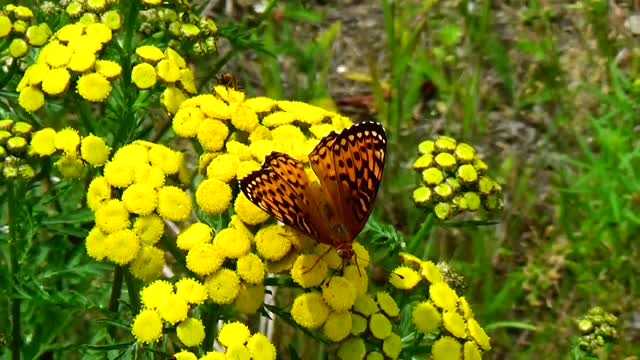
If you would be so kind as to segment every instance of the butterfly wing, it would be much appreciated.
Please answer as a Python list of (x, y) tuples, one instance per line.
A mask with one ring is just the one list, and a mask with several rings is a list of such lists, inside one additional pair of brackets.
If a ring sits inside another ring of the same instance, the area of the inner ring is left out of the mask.
[(311, 207), (311, 201), (306, 193), (309, 185), (309, 180), (302, 163), (283, 153), (273, 152), (266, 157), (261, 169), (253, 172), (240, 180), (240, 189), (248, 199), (283, 223), (292, 227), (314, 238), (318, 236), (318, 232), (310, 221), (311, 218), (308, 213)]
[(352, 239), (362, 230), (370, 214), (377, 193), (383, 170), (386, 152), (386, 136), (383, 128), (380, 124), (373, 122), (363, 122), (352, 126), (338, 134), (332, 133), (322, 139), (309, 156), (312, 168), (331, 197), (334, 204)]

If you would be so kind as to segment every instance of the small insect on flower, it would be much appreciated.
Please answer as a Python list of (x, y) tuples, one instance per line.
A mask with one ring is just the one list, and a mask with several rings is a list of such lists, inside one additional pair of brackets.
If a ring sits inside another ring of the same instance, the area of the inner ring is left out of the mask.
[(242, 89), (239, 85), (238, 79), (232, 74), (230, 73), (221, 73), (216, 76), (216, 80), (218, 84), (219, 85), (236, 90), (242, 90)]
[(303, 163), (283, 153), (273, 152), (265, 159), (261, 169), (253, 172), (240, 181), (240, 188), (248, 199), (283, 223), (290, 226), (322, 243), (335, 247), (343, 262), (343, 267), (354, 257), (353, 242), (366, 223), (370, 214), (383, 172), (386, 152), (386, 136), (382, 126), (374, 122), (364, 122), (352, 126), (338, 134), (333, 132), (324, 137), (309, 155), (310, 165), (321, 182), (312, 182), (305, 171)]

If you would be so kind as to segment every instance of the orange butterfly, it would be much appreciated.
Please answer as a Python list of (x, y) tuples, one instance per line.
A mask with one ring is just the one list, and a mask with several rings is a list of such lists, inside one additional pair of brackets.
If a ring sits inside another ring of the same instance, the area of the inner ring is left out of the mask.
[(240, 180), (240, 188), (248, 199), (283, 223), (290, 226), (322, 243), (335, 247), (344, 264), (350, 261), (354, 254), (352, 243), (364, 226), (370, 214), (383, 172), (386, 149), (386, 135), (383, 127), (375, 122), (361, 122), (339, 133), (332, 132), (322, 139), (309, 156), (310, 165), (321, 182), (310, 181), (304, 169), (303, 163), (283, 153), (273, 152), (267, 156), (261, 168)]

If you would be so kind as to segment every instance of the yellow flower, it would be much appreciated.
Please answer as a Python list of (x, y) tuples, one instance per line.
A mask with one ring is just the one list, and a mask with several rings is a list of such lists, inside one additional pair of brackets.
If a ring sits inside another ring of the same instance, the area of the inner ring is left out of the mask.
[(164, 252), (160, 249), (150, 245), (144, 245), (130, 264), (130, 270), (133, 275), (144, 282), (148, 282), (156, 279), (161, 276), (163, 267), (165, 263), (164, 258)]
[(137, 217), (133, 225), (133, 229), (142, 243), (148, 245), (152, 245), (158, 242), (164, 232), (164, 222), (156, 213), (145, 216), (141, 216)]
[(118, 161), (110, 161), (105, 165), (103, 173), (105, 178), (112, 186), (122, 188), (126, 187), (133, 182), (133, 169), (131, 165), (127, 163)]
[(262, 125), (258, 125), (248, 136), (248, 140), (252, 143), (256, 141), (263, 140), (272, 140), (272, 138), (271, 131), (266, 127)]
[(163, 324), (162, 319), (156, 310), (144, 309), (135, 318), (132, 328), (132, 333), (138, 342), (149, 344), (155, 342), (161, 337)]
[(87, 51), (95, 53), (102, 48), (102, 44), (96, 39), (91, 36), (85, 34), (80, 36), (73, 39), (68, 42), (67, 46), (74, 51)]
[(114, 31), (120, 29), (121, 25), (121, 19), (119, 14), (117, 10), (109, 10), (111, 11), (104, 12), (102, 15), (101, 19), (102, 23), (103, 23), (112, 30)]
[(40, 156), (47, 156), (52, 155), (56, 151), (55, 144), (56, 133), (54, 129), (50, 128), (45, 128), (34, 133), (31, 140), (31, 150), (36, 154)]
[(159, 61), (156, 65), (157, 72), (159, 78), (168, 83), (172, 83), (178, 81), (181, 75), (179, 66), (173, 62), (165, 59)]
[(198, 360), (197, 356), (191, 352), (184, 350), (180, 351), (180, 352), (173, 354), (172, 359), (179, 360)]
[(375, 351), (367, 353), (367, 355), (366, 360), (384, 360), (384, 356), (382, 353)]
[(264, 285), (261, 284), (253, 285), (242, 283), (240, 287), (239, 293), (234, 303), (235, 307), (240, 313), (247, 314), (255, 314), (260, 308), (263, 303), (264, 295)]
[(255, 171), (261, 168), (261, 165), (257, 162), (253, 160), (248, 160), (246, 161), (242, 161), (239, 163), (236, 175), (237, 179), (239, 180), (245, 177), (254, 171)]
[(276, 151), (276, 147), (273, 140), (256, 140), (249, 145), (250, 149), (252, 153), (253, 157), (259, 161), (264, 161), (265, 158), (274, 151)]
[(149, 160), (149, 156), (147, 148), (141, 144), (137, 143), (132, 143), (124, 146), (117, 150), (113, 157), (112, 161), (115, 162), (125, 163), (131, 166), (139, 166), (144, 164), (148, 164)]
[(101, 43), (105, 43), (110, 41), (112, 37), (112, 32), (109, 27), (102, 23), (95, 23), (87, 26), (85, 31), (88, 36), (100, 42)]
[(176, 239), (176, 243), (177, 247), (183, 250), (188, 250), (192, 248), (195, 244), (202, 243), (210, 243), (212, 239), (212, 229), (206, 224), (201, 222), (197, 222), (192, 224), (186, 229), (180, 232)]
[(249, 338), (246, 346), (253, 360), (275, 360), (277, 356), (276, 349), (275, 347), (263, 333), (257, 332)]
[(236, 155), (228, 154), (221, 154), (212, 159), (210, 163), (207, 167), (207, 177), (216, 179), (220, 180), (224, 182), (228, 182), (235, 177), (239, 163), (240, 161)]
[(122, 196), (122, 200), (129, 212), (141, 215), (149, 215), (154, 211), (158, 203), (158, 194), (151, 185), (143, 184), (133, 184), (124, 190)]
[(231, 111), (230, 107), (226, 103), (210, 94), (206, 94), (190, 98), (194, 100), (192, 103), (200, 106), (201, 111), (209, 117), (211, 118), (225, 120), (231, 119)]
[(215, 352), (208, 352), (202, 357), (198, 360), (228, 360), (225, 353), (221, 352), (217, 352), (213, 351)]
[(114, 61), (106, 60), (96, 60), (95, 67), (95, 72), (103, 76), (107, 79), (113, 79), (117, 77), (121, 74), (122, 69), (120, 65)]
[(186, 99), (186, 95), (182, 91), (176, 87), (170, 85), (164, 90), (161, 96), (161, 102), (165, 109), (169, 114), (175, 114), (179, 109), (181, 103)]
[(38, 88), (34, 86), (28, 86), (21, 90), (18, 100), (19, 105), (24, 108), (28, 112), (33, 112), (41, 108), (45, 104), (44, 97), (44, 93)]
[(9, 46), (9, 52), (10, 56), (16, 59), (20, 58), (26, 55), (29, 49), (28, 43), (23, 39), (21, 38), (14, 38), (11, 42)]
[(275, 261), (280, 259), (288, 253), (291, 247), (291, 241), (288, 235), (280, 225), (271, 225), (270, 226), (264, 227), (259, 230), (255, 236), (256, 248), (257, 252), (264, 258), (268, 260)]
[(111, 84), (101, 73), (89, 73), (81, 76), (78, 80), (76, 89), (79, 95), (85, 99), (92, 102), (102, 102), (109, 96), (111, 89)]
[(176, 294), (182, 297), (187, 303), (192, 304), (202, 304), (208, 297), (207, 288), (201, 283), (192, 278), (183, 278), (175, 284), (176, 290)]
[(252, 253), (247, 254), (242, 256), (238, 259), (236, 271), (237, 271), (239, 276), (245, 281), (251, 284), (257, 284), (262, 282), (264, 278), (265, 274), (265, 268), (263, 263), (261, 259), (256, 255)]
[(225, 259), (220, 250), (209, 243), (195, 243), (190, 249), (186, 257), (186, 267), (190, 270), (199, 275), (204, 276), (212, 273), (218, 270), (222, 265)]
[(445, 310), (455, 311), (458, 299), (457, 295), (449, 286), (446, 282), (440, 282), (431, 285), (429, 289), (429, 294), (431, 299), (435, 305)]
[[(50, 70), (50, 67), (45, 63), (37, 63), (30, 66), (27, 70), (24, 75), (28, 80), (28, 85), (36, 85), (41, 83), (45, 76)], [(22, 89), (16, 89), (19, 91)]]
[(233, 302), (238, 295), (239, 291), (240, 281), (237, 275), (233, 270), (223, 268), (214, 274), (209, 276), (205, 281), (205, 285), (208, 289), (210, 299), (217, 304), (228, 304)]
[(230, 154), (236, 155), (240, 161), (244, 161), (251, 160), (252, 156), (249, 146), (245, 144), (235, 140), (230, 140), (225, 145), (227, 152)]
[(350, 309), (354, 304), (356, 297), (355, 289), (351, 282), (345, 278), (340, 276), (334, 276), (329, 281), (329, 283), (323, 286), (322, 293), (325, 301), (334, 311), (344, 311)]
[(149, 309), (157, 309), (164, 300), (166, 298), (173, 293), (173, 285), (167, 281), (163, 280), (157, 280), (152, 283), (144, 288), (141, 292), (141, 300), (144, 306)]
[(474, 341), (466, 341), (464, 344), (463, 348), (464, 358), (466, 360), (482, 360), (481, 354), (478, 348), (478, 347)]
[(140, 243), (134, 231), (129, 229), (124, 229), (109, 234), (105, 240), (108, 251), (106, 256), (114, 263), (121, 265), (127, 264), (133, 260), (138, 253), (140, 248)]
[(250, 331), (246, 325), (238, 321), (235, 322), (227, 323), (223, 325), (218, 334), (218, 340), (221, 344), (225, 346), (238, 345), (244, 345), (248, 340), (250, 336)]
[(238, 105), (232, 115), (231, 122), (236, 129), (247, 132), (251, 132), (258, 125), (259, 121), (257, 114), (252, 109), (248, 107), (243, 105)]
[(431, 350), (432, 354), (434, 360), (457, 360), (461, 358), (461, 344), (455, 339), (449, 336), (445, 336), (437, 340), (433, 345)]
[(397, 304), (393, 298), (386, 292), (377, 292), (376, 297), (379, 306), (381, 310), (385, 312), (389, 317), (395, 317), (399, 315), (400, 310)]
[(61, 68), (67, 65), (70, 60), (72, 54), (72, 50), (66, 46), (62, 44), (57, 41), (52, 41), (42, 49), (46, 56), (45, 61), (53, 68)]
[(269, 219), (270, 215), (266, 212), (251, 202), (243, 193), (239, 193), (234, 204), (234, 208), (235, 212), (241, 221), (249, 225), (257, 225), (262, 223)]
[(133, 178), (135, 183), (142, 184), (147, 184), (151, 186), (155, 189), (162, 187), (165, 183), (165, 174), (160, 168), (156, 166), (152, 166), (147, 163), (143, 164), (135, 165)]
[(320, 139), (328, 135), (333, 131), (335, 133), (336, 129), (333, 125), (329, 124), (317, 124), (309, 127), (309, 130), (314, 137), (318, 139)]
[(473, 312), (470, 306), (465, 297), (461, 297), (459, 298), (459, 302), (458, 307), (460, 312), (461, 311), (465, 319), (473, 318), (474, 316)]
[(197, 93), (197, 90), (195, 82), (195, 77), (193, 71), (189, 68), (185, 68), (180, 70), (180, 77), (179, 82), (183, 89), (188, 93), (193, 95), (193, 94)]
[(57, 95), (65, 91), (70, 82), (71, 76), (66, 68), (54, 68), (47, 72), (42, 81), (42, 90), (46, 93), (50, 95)]
[(223, 213), (229, 206), (232, 199), (232, 192), (229, 185), (217, 179), (207, 179), (200, 183), (196, 191), (196, 202), (199, 208), (204, 212), (208, 214), (214, 215)]
[(227, 87), (222, 85), (218, 85), (214, 87), (214, 92), (218, 95), (225, 101), (230, 104), (235, 104), (243, 102), (245, 98), (244, 92), (235, 89), (231, 87)]
[(376, 313), (371, 316), (369, 323), (369, 328), (373, 336), (379, 339), (384, 339), (390, 335), (392, 328), (392, 324), (386, 316), (381, 313)]
[(104, 177), (96, 177), (90, 182), (87, 192), (87, 204), (92, 211), (96, 211), (110, 200), (111, 200), (111, 188), (109, 184)]
[(214, 238), (213, 243), (222, 253), (226, 258), (237, 258), (247, 253), (251, 248), (251, 240), (240, 231), (233, 228), (226, 228), (217, 233)]
[[(315, 253), (323, 255), (323, 259), (328, 265), (330, 269), (337, 269), (342, 266), (343, 261), (338, 254), (335, 247), (331, 246), (332, 245), (322, 243), (318, 243), (315, 248)], [(356, 275), (360, 277), (360, 273)]]
[(166, 219), (174, 221), (182, 221), (187, 219), (191, 213), (192, 207), (192, 201), (190, 196), (184, 191), (174, 186), (163, 186), (158, 193), (158, 202), (157, 211), (160, 216)]
[(328, 317), (323, 327), (323, 331), (326, 337), (330, 340), (336, 342), (342, 341), (344, 339), (351, 333), (352, 327), (352, 319), (350, 311), (343, 311), (341, 312), (331, 312)]
[(319, 107), (308, 104), (303, 102), (293, 101), (278, 101), (277, 104), (278, 107), (283, 110), (291, 113), (295, 115), (296, 119), (303, 121), (309, 124), (314, 124), (318, 123), (322, 121), (329, 116), (329, 112)]
[(461, 315), (454, 311), (444, 311), (442, 315), (443, 323), (445, 328), (453, 335), (459, 338), (465, 338), (466, 336), (465, 325), (465, 321)]
[(162, 301), (161, 301), (158, 307), (158, 311), (161, 317), (168, 322), (172, 324), (177, 323), (186, 319), (189, 307), (186, 300), (176, 294), (170, 294)]
[(88, 255), (95, 260), (99, 261), (103, 260), (106, 256), (108, 251), (105, 240), (107, 235), (101, 231), (98, 227), (94, 227), (88, 234), (85, 241), (85, 245)]
[(359, 359), (363, 359), (366, 353), (366, 349), (364, 340), (359, 337), (353, 337), (348, 339), (341, 343), (337, 351), (337, 355), (339, 359), (344, 360)]
[[(295, 261), (291, 270), (291, 276), (294, 281), (304, 288), (314, 287), (320, 285), (326, 277), (328, 269), (326, 262), (321, 259), (319, 255), (311, 254), (301, 254)], [(353, 293), (353, 288), (350, 283), (351, 289)], [(256, 235), (256, 239), (258, 239), (258, 235)]]
[(471, 336), (483, 350), (487, 351), (491, 349), (490, 340), (483, 328), (481, 327), (475, 319), (471, 318), (467, 320), (468, 329)]
[(383, 344), (383, 352), (388, 356), (393, 359), (397, 359), (402, 351), (402, 340), (399, 335), (395, 334), (396, 333), (391, 333), (388, 337), (384, 339)]
[(419, 274), (414, 270), (406, 266), (400, 266), (395, 269), (391, 274), (389, 280), (390, 284), (396, 288), (405, 290), (414, 288), (418, 283), (421, 279)]
[(56, 33), (56, 38), (61, 41), (67, 42), (73, 39), (82, 35), (84, 31), (84, 26), (75, 22), (74, 24), (68, 24), (59, 29)]
[(143, 61), (154, 63), (160, 60), (165, 58), (164, 53), (158, 47), (151, 45), (145, 45), (138, 47), (135, 51), (137, 56), (139, 56)]
[(378, 305), (372, 297), (368, 294), (364, 294), (357, 297), (354, 303), (353, 308), (354, 311), (359, 313), (366, 317), (367, 317), (379, 311)]
[(300, 295), (295, 299), (291, 309), (291, 314), (295, 322), (307, 328), (318, 328), (323, 325), (329, 315), (330, 309), (323, 300), (322, 295), (317, 292), (311, 292)]
[(134, 66), (132, 72), (131, 78), (133, 83), (140, 89), (147, 89), (151, 88), (155, 84), (157, 80), (156, 76), (156, 72), (153, 66), (147, 63), (142, 63)]
[(276, 101), (270, 98), (260, 96), (262, 97), (258, 97), (247, 99), (244, 103), (244, 105), (247, 106), (253, 110), (258, 113), (263, 113), (270, 112), (273, 107), (276, 103)]
[(179, 170), (184, 160), (184, 156), (181, 152), (175, 151), (163, 145), (154, 144), (149, 150), (149, 160), (152, 166), (156, 166), (160, 168), (168, 175), (176, 174)]
[[(188, 100), (182, 102), (181, 107), (175, 115), (172, 123), (173, 129), (178, 136), (185, 137), (193, 137), (199, 134), (199, 129), (205, 122), (205, 118), (203, 113), (200, 109), (193, 107), (184, 107)], [(204, 141), (201, 140), (201, 143), (205, 149), (211, 148), (215, 148), (219, 138), (212, 136), (212, 134), (202, 132)], [(209, 123), (204, 126), (211, 126), (211, 124)]]
[(421, 261), (420, 264), (421, 272), (422, 276), (430, 282), (435, 283), (444, 281), (442, 274), (435, 264), (430, 261)]
[(73, 54), (68, 65), (69, 69), (76, 72), (84, 72), (92, 68), (96, 61), (96, 57), (94, 53), (87, 51), (78, 51)]
[(278, 111), (270, 114), (264, 117), (262, 123), (265, 126), (269, 127), (273, 127), (292, 123), (296, 120), (295, 115), (288, 112)]
[(343, 268), (343, 276), (353, 285), (355, 292), (356, 296), (358, 296), (366, 293), (368, 288), (368, 276), (366, 272), (362, 269), (358, 270), (358, 268), (354, 265), (349, 265)]
[(225, 359), (242, 360), (249, 360), (251, 357), (249, 352), (245, 345), (241, 345), (236, 344), (229, 346), (225, 354)]
[(429, 302), (421, 302), (415, 306), (412, 312), (412, 321), (417, 330), (423, 334), (427, 334), (432, 332), (439, 328), (442, 322), (442, 319), (439, 311)]
[(110, 148), (101, 137), (90, 134), (90, 135), (82, 139), (80, 147), (80, 151), (82, 159), (88, 163), (93, 166), (100, 166), (105, 164), (108, 158), (109, 154), (111, 150)]
[(67, 178), (78, 178), (82, 175), (82, 171), (84, 166), (83, 162), (74, 155), (64, 155), (54, 164), (63, 176)]
[(107, 202), (96, 211), (95, 218), (96, 225), (104, 232), (108, 234), (129, 227), (130, 222), (129, 219), (129, 213), (124, 205), (120, 200), (112, 199)]
[(368, 322), (366, 318), (358, 314), (353, 313), (351, 314), (352, 322), (351, 335), (357, 336), (363, 333), (363, 332), (367, 330)]
[(57, 133), (55, 137), (54, 142), (56, 148), (65, 152), (66, 154), (71, 155), (76, 154), (77, 149), (80, 143), (80, 137), (77, 131), (73, 129), (69, 128), (65, 128)]
[(205, 335), (204, 327), (200, 319), (188, 318), (183, 321), (177, 326), (176, 331), (178, 339), (187, 347), (197, 346), (201, 344), (204, 339)]

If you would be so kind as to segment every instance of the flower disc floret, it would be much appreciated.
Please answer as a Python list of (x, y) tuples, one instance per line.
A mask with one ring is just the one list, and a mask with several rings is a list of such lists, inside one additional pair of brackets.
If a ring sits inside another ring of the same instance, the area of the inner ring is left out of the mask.
[(75, 154), (80, 143), (80, 137), (77, 131), (73, 129), (69, 128), (65, 128), (57, 133), (54, 140), (55, 147), (60, 150), (70, 155)]
[(144, 245), (139, 251), (134, 259), (130, 262), (130, 270), (133, 275), (144, 282), (148, 282), (156, 279), (162, 275), (162, 269), (165, 263), (164, 258), (164, 252), (159, 248), (149, 245)]
[(277, 356), (276, 349), (275, 347), (264, 334), (258, 332), (253, 335), (249, 339), (246, 346), (253, 360), (275, 360)]
[(161, 337), (163, 324), (162, 319), (156, 310), (145, 309), (138, 314), (133, 322), (132, 333), (138, 342), (149, 344), (155, 342)]
[(239, 193), (234, 204), (234, 208), (235, 212), (241, 220), (245, 223), (249, 225), (257, 225), (262, 223), (269, 219), (270, 215), (259, 207), (250, 201), (243, 193)]
[(261, 307), (263, 303), (265, 290), (264, 285), (260, 284), (256, 285), (251, 285), (245, 283), (241, 284), (239, 293), (234, 303), (235, 308), (241, 313), (246, 314), (255, 314)]
[(307, 328), (318, 328), (323, 325), (329, 315), (330, 309), (328, 305), (324, 301), (321, 294), (317, 292), (312, 292), (308, 293), (305, 293), (297, 297), (294, 301), (291, 311), (291, 315), (296, 323)]
[(328, 285), (325, 285), (322, 290), (323, 297), (326, 303), (335, 311), (344, 311), (350, 309), (353, 305), (355, 301), (356, 295), (355, 289), (351, 282), (345, 278), (340, 276), (334, 276), (329, 281)]
[(158, 311), (162, 318), (168, 322), (172, 324), (177, 323), (186, 319), (189, 307), (185, 299), (180, 296), (176, 294), (170, 294), (158, 305)]
[(77, 91), (80, 96), (89, 101), (94, 102), (102, 102), (109, 96), (111, 89), (111, 84), (101, 73), (90, 73), (81, 76), (78, 80), (77, 85)]
[(118, 161), (110, 161), (105, 165), (103, 173), (105, 178), (112, 186), (122, 188), (126, 187), (132, 183), (134, 174), (133, 169), (131, 165), (127, 163)]
[(141, 292), (141, 297), (142, 303), (146, 308), (151, 309), (157, 309), (160, 305), (164, 299), (173, 293), (173, 285), (167, 281), (163, 280), (157, 280), (152, 283), (144, 288)]
[(364, 317), (360, 315), (355, 313), (351, 313), (352, 323), (351, 335), (357, 336), (363, 333), (367, 330), (368, 324), (368, 320)]
[(193, 318), (188, 318), (183, 321), (177, 326), (176, 331), (177, 335), (179, 339), (185, 346), (190, 347), (196, 346), (201, 344), (204, 339), (205, 335), (205, 330), (201, 320)]
[(201, 210), (208, 214), (220, 214), (228, 208), (232, 199), (232, 192), (229, 185), (217, 179), (207, 179), (200, 183), (196, 191), (196, 202)]
[(105, 240), (108, 249), (107, 256), (110, 260), (117, 264), (122, 265), (127, 264), (133, 260), (140, 250), (140, 243), (134, 231), (130, 229), (124, 229), (109, 234)]
[(78, 51), (73, 54), (68, 65), (69, 69), (75, 72), (84, 72), (92, 68), (95, 63), (96, 59), (96, 55), (94, 53), (87, 51)]
[(352, 325), (352, 317), (350, 311), (345, 311), (341, 312), (331, 312), (328, 317), (323, 327), (323, 331), (326, 337), (332, 341), (337, 342), (341, 341), (347, 337), (351, 333)]
[(239, 158), (235, 155), (229, 154), (221, 154), (212, 159), (210, 163), (207, 168), (207, 177), (216, 179), (220, 180), (224, 182), (228, 182), (235, 177), (240, 162)]
[(157, 80), (156, 76), (156, 72), (154, 68), (151, 64), (146, 63), (142, 63), (134, 66), (132, 72), (132, 81), (138, 88), (143, 89), (147, 89), (151, 88), (155, 84)]
[(405, 266), (400, 266), (395, 269), (390, 276), (389, 281), (395, 288), (406, 290), (414, 288), (420, 280), (420, 275), (416, 271), (409, 267)]
[(18, 104), (28, 112), (33, 112), (39, 109), (43, 106), (45, 102), (44, 97), (44, 93), (38, 88), (34, 86), (28, 86), (21, 90), (18, 99)]
[(356, 296), (358, 296), (366, 293), (368, 288), (368, 276), (364, 269), (360, 269), (354, 264), (343, 267), (343, 276), (353, 285), (355, 292)]
[(187, 303), (192, 304), (201, 304), (207, 299), (208, 295), (206, 287), (201, 283), (192, 278), (183, 278), (175, 284), (176, 290), (176, 294), (184, 298)]
[(162, 187), (165, 183), (165, 174), (160, 168), (156, 166), (152, 166), (148, 164), (140, 164), (135, 167), (134, 171), (133, 182), (140, 184), (147, 184), (151, 186), (155, 189)]
[(388, 337), (384, 339), (383, 344), (383, 352), (389, 357), (393, 359), (397, 359), (402, 351), (402, 341), (401, 337), (397, 334), (391, 333)]
[(205, 285), (208, 290), (210, 299), (217, 304), (227, 304), (231, 303), (235, 300), (239, 293), (240, 281), (237, 273), (230, 269), (222, 268), (205, 280)]
[(482, 360), (482, 357), (477, 345), (474, 341), (466, 341), (464, 344), (463, 348), (464, 358), (466, 360)]
[(444, 326), (450, 333), (456, 337), (461, 338), (466, 338), (466, 333), (465, 329), (466, 325), (464, 320), (462, 316), (455, 311), (444, 311), (442, 315), (443, 322)]
[(218, 340), (221, 344), (225, 346), (238, 345), (243, 345), (249, 340), (250, 334), (249, 328), (241, 322), (237, 321), (235, 322), (227, 323), (223, 325), (218, 334)]
[(385, 292), (377, 292), (376, 296), (377, 302), (381, 310), (385, 312), (389, 317), (395, 317), (399, 315), (400, 310), (397, 304), (393, 298), (389, 293)]
[(186, 259), (186, 267), (190, 270), (199, 275), (204, 276), (212, 273), (218, 270), (222, 265), (225, 259), (220, 250), (216, 248), (213, 244), (207, 243), (195, 243), (188, 252)]
[(181, 74), (178, 65), (171, 61), (164, 59), (158, 62), (156, 66), (157, 73), (159, 78), (168, 83), (172, 83), (179, 80)]
[[(327, 275), (328, 267), (325, 261), (321, 259), (319, 255), (313, 254), (301, 254), (296, 259), (291, 270), (291, 276), (294, 281), (304, 288), (308, 288), (318, 286), (323, 282)], [(353, 286), (351, 288), (352, 292), (354, 292)]]
[(111, 200), (111, 188), (109, 184), (104, 177), (99, 176), (94, 178), (89, 185), (87, 192), (87, 204), (92, 211), (96, 211), (110, 200)]
[(256, 254), (252, 253), (248, 253), (238, 258), (236, 270), (241, 278), (245, 281), (250, 284), (257, 284), (262, 282), (264, 278), (265, 274), (265, 268), (264, 264), (260, 258)]
[(154, 211), (158, 203), (158, 194), (151, 185), (145, 184), (133, 184), (123, 191), (122, 200), (129, 212), (141, 215), (149, 215)]
[(80, 145), (80, 151), (82, 159), (88, 163), (93, 166), (100, 166), (105, 164), (108, 158), (109, 154), (111, 150), (110, 148), (101, 137), (90, 134), (89, 136), (83, 138)]
[(94, 39), (103, 44), (110, 41), (112, 38), (112, 32), (109, 27), (102, 23), (94, 23), (87, 26), (85, 31), (88, 36)]
[(137, 235), (140, 240), (143, 244), (152, 245), (158, 242), (164, 232), (164, 221), (156, 214), (155, 213), (145, 216), (141, 216), (137, 217), (134, 223), (133, 228)]
[(180, 169), (184, 160), (184, 156), (181, 152), (175, 151), (163, 145), (154, 144), (149, 150), (149, 160), (152, 166), (156, 166), (160, 168), (168, 175), (176, 174)]
[(151, 45), (145, 45), (138, 47), (135, 51), (136, 55), (140, 57), (141, 59), (145, 61), (154, 63), (160, 60), (165, 58), (165, 56), (161, 49), (155, 46)]
[(366, 348), (364, 340), (360, 337), (353, 337), (348, 339), (341, 343), (337, 351), (337, 355), (339, 359), (344, 360), (359, 359), (363, 359), (366, 353)]
[(489, 337), (484, 330), (475, 319), (471, 318), (467, 320), (467, 324), (470, 335), (483, 350), (487, 351), (491, 349), (490, 341)]
[(212, 234), (213, 230), (206, 224), (201, 222), (197, 222), (192, 224), (187, 228), (178, 234), (176, 241), (177, 247), (183, 250), (188, 250), (192, 248), (195, 244), (202, 243), (210, 243), (212, 239)]
[(197, 129), (197, 139), (205, 150), (213, 152), (221, 150), (229, 134), (229, 130), (223, 122), (215, 119), (205, 119)]
[(63, 177), (68, 178), (79, 178), (82, 174), (84, 163), (74, 155), (63, 155), (58, 161), (54, 163), (55, 167), (59, 170)]
[(415, 306), (412, 312), (412, 322), (418, 331), (424, 334), (427, 334), (432, 332), (439, 328), (442, 322), (442, 318), (440, 313), (432, 303), (428, 302), (421, 302)]
[[(185, 105), (189, 100), (182, 101), (182, 103), (180, 108), (173, 118), (172, 127), (174, 131), (178, 136), (190, 138), (198, 135), (199, 129), (205, 120), (204, 114), (199, 108), (193, 107), (185, 107)], [(208, 145), (212, 148), (215, 148), (215, 142)], [(207, 136), (211, 136), (211, 134), (207, 134)], [(206, 139), (204, 143), (208, 143)]]
[(213, 243), (222, 253), (226, 258), (237, 258), (247, 253), (251, 248), (251, 240), (240, 231), (233, 228), (225, 228), (217, 233), (214, 238)]
[(46, 55), (46, 63), (50, 65), (53, 68), (60, 68), (68, 64), (70, 60), (72, 54), (72, 50), (66, 46), (62, 44), (57, 41), (52, 41), (46, 46), (42, 50)]
[(364, 294), (357, 297), (355, 301), (353, 306), (353, 310), (367, 317), (379, 311), (378, 305), (372, 297), (368, 294)]
[(85, 240), (85, 245), (88, 255), (92, 258), (98, 261), (102, 261), (106, 257), (108, 250), (105, 242), (107, 234), (103, 233), (98, 227), (94, 227), (88, 234)]
[(160, 216), (166, 219), (174, 221), (182, 221), (188, 218), (192, 209), (192, 201), (190, 196), (185, 191), (174, 186), (163, 186), (158, 193), (158, 202), (157, 211)]
[(429, 289), (430, 300), (431, 299), (435, 305), (445, 310), (451, 311), (455, 311), (458, 301), (458, 297), (454, 290), (452, 290), (446, 282), (440, 282), (431, 285)]
[(124, 146), (117, 150), (114, 155), (112, 161), (117, 162), (126, 163), (132, 166), (138, 166), (148, 164), (149, 160), (148, 150), (144, 145), (137, 143), (132, 143)]
[(42, 90), (46, 93), (50, 95), (56, 95), (60, 94), (66, 90), (70, 82), (71, 78), (70, 74), (66, 68), (55, 68), (47, 72), (42, 81)]
[(439, 339), (433, 344), (431, 352), (434, 360), (453, 360), (460, 359), (462, 347), (460, 343), (456, 339), (446, 336)]
[(373, 336), (379, 339), (384, 339), (391, 334), (392, 327), (391, 323), (387, 317), (381, 313), (376, 313), (371, 316), (369, 323), (369, 328)]
[(107, 60), (96, 60), (95, 67), (95, 72), (103, 76), (107, 79), (113, 79), (117, 77), (121, 74), (122, 70), (121, 66), (117, 63), (113, 61)]
[(282, 227), (277, 225), (270, 225), (259, 230), (255, 236), (256, 248), (257, 252), (265, 259), (273, 261), (279, 260), (287, 254), (291, 248), (291, 240)]
[(121, 200), (113, 199), (108, 201), (96, 211), (95, 218), (96, 225), (104, 232), (108, 234), (129, 227), (130, 223), (129, 218), (129, 213)]
[(36, 154), (40, 156), (48, 156), (53, 154), (56, 150), (55, 144), (56, 132), (53, 128), (45, 128), (34, 133), (31, 140), (31, 150)]

